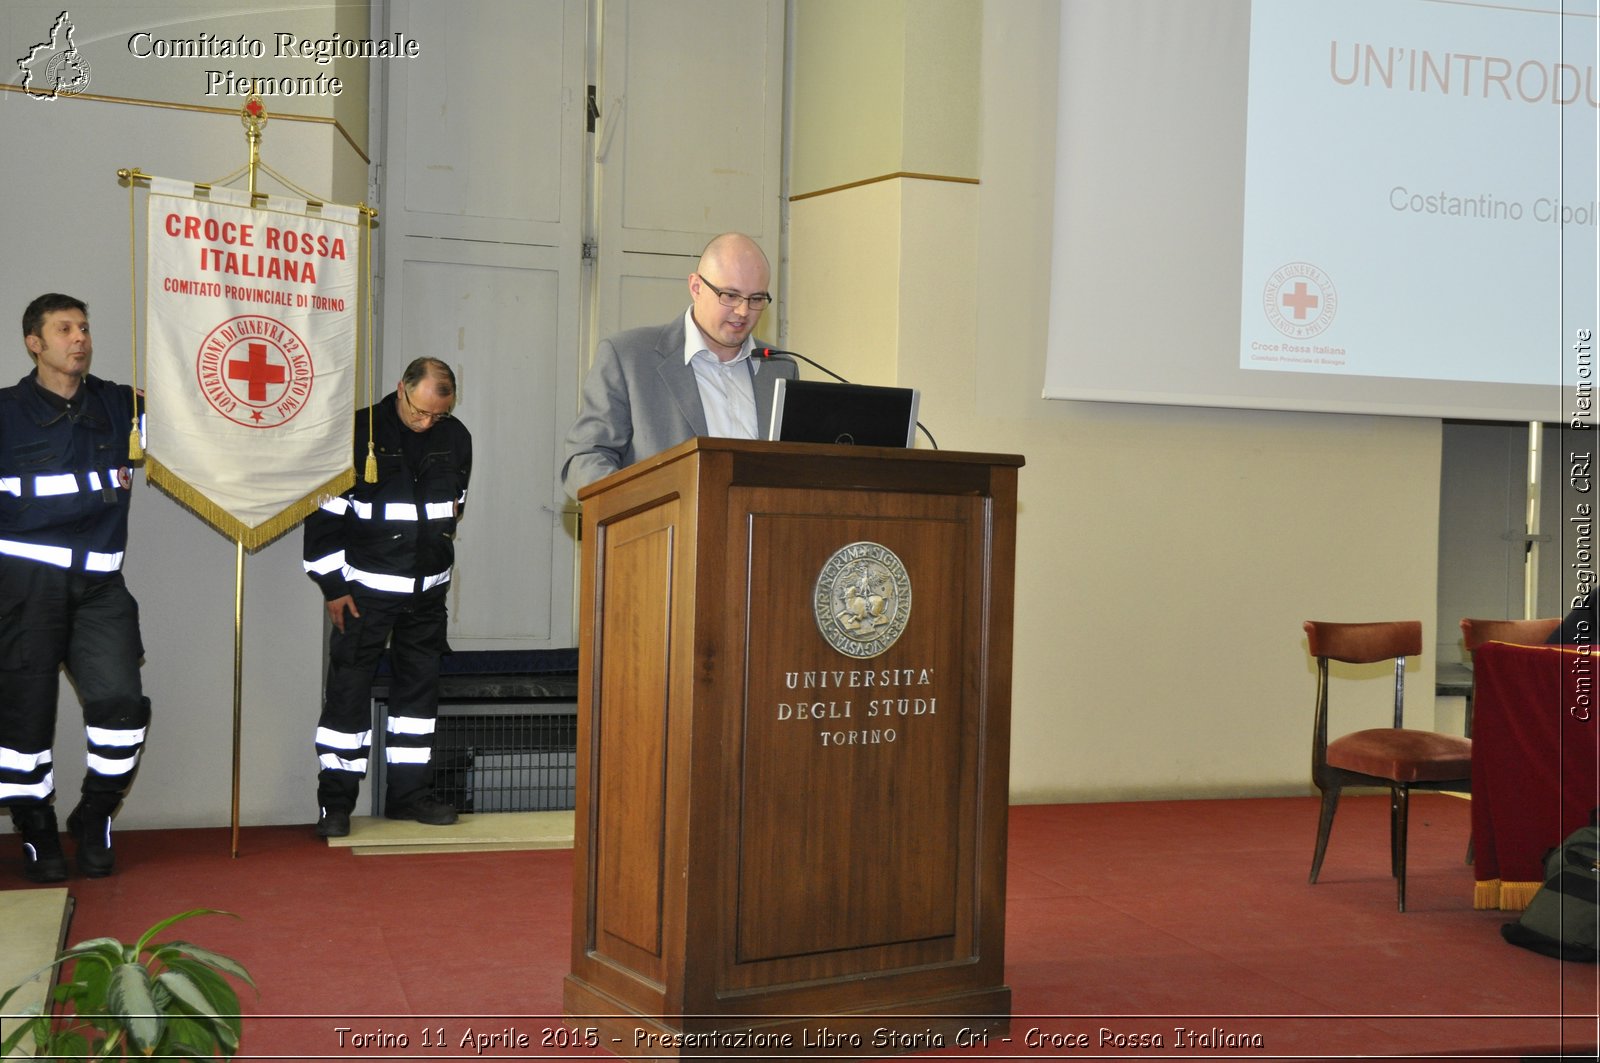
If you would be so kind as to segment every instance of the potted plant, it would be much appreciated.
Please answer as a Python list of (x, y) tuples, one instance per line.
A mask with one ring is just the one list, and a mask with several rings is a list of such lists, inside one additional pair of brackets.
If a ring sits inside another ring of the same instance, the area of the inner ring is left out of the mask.
[(0, 1058), (8, 1055), (29, 1036), (37, 1054), (52, 1058), (127, 1058), (232, 1059), (238, 1049), (241, 1027), (238, 996), (228, 976), (255, 987), (245, 968), (230, 958), (184, 941), (154, 941), (158, 934), (182, 920), (205, 914), (232, 914), (209, 909), (194, 909), (161, 920), (130, 946), (112, 938), (93, 938), (66, 949), (52, 962), (0, 996), (0, 1014), (22, 986), (70, 963), (70, 974), (52, 990), (54, 1016), (34, 1006), (23, 1013), (21, 1023), (0, 1042)]

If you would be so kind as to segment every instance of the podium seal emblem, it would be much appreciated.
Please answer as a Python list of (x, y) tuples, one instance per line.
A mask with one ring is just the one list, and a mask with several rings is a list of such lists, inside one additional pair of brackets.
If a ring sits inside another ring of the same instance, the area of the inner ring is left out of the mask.
[(813, 594), (814, 613), (820, 634), (836, 651), (854, 658), (872, 658), (888, 650), (904, 632), (912, 606), (912, 584), (903, 563), (891, 550), (877, 543), (861, 541), (842, 546), (824, 564), (816, 581)]

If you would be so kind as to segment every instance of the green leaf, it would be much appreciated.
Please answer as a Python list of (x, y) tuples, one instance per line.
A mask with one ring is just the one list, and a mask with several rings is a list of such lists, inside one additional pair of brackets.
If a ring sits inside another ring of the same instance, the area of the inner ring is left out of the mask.
[(236, 1050), (242, 1033), (242, 1018), (239, 1014), (239, 1003), (237, 994), (229, 983), (215, 971), (199, 962), (188, 958), (173, 959), (168, 973), (180, 973), (187, 977), (204, 1002), (196, 1009), (214, 1028), (214, 1035), (219, 1042), (231, 1046), (229, 1051)]
[[(42, 1045), (49, 1034), (49, 1023), (47, 1018), (42, 1014), (38, 1005), (31, 1005), (25, 1011), (14, 1017), (15, 1022), (14, 1027), (0, 1042), (0, 1058), (10, 1058), (25, 1035), (32, 1035), (35, 1045)], [(0, 1010), (3, 1010), (3, 1001), (0, 1001)]]
[(121, 962), (125, 945), (116, 939), (107, 937), (84, 940), (62, 951), (60, 959), (65, 960), (97, 953), (102, 953), (111, 958), (111, 962)]
[(189, 974), (178, 969), (168, 969), (156, 977), (155, 982), (157, 987), (165, 989), (172, 999), (193, 1013), (206, 1016), (211, 1013), (212, 1004)]
[(187, 942), (171, 942), (171, 946), (185, 956), (237, 978), (254, 988), (255, 984), (245, 968), (236, 961), (229, 957)]
[(227, 1031), (220, 1031), (208, 1022), (180, 1015), (172, 1017), (169, 1021), (163, 1049), (167, 1054), (200, 1058), (213, 1058), (219, 1050), (230, 1057), (238, 1048), (237, 1039), (217, 1036), (219, 1032), (226, 1035)]
[(56, 1032), (40, 1044), (42, 1050), (41, 1054), (52, 1056), (58, 1059), (69, 1059), (87, 1057), (91, 1051), (89, 1043), (85, 1037), (75, 1029), (65, 1029)]
[(0, 997), (0, 1013), (4, 1013), (6, 1006), (15, 994), (32, 982), (53, 971), (65, 962), (64, 958), (58, 957), (57, 959), (37, 969), (24, 978), (19, 984), (8, 989)]
[(69, 997), (80, 1011), (87, 1009), (103, 1012), (106, 1004), (108, 989), (112, 971), (123, 964), (119, 953), (115, 959), (108, 962), (106, 955), (94, 953), (77, 957), (72, 968), (70, 982), (62, 983), (69, 988)]
[(108, 1012), (126, 1032), (134, 1047), (147, 1054), (154, 1048), (160, 1037), (163, 1019), (156, 1010), (152, 997), (150, 975), (146, 968), (136, 963), (122, 964), (113, 972), (107, 995)]
[(169, 970), (182, 972), (187, 975), (207, 1000), (209, 1013), (216, 1015), (237, 1015), (239, 1011), (238, 995), (227, 981), (213, 969), (198, 961), (186, 958), (173, 960), (169, 965)]
[(203, 908), (196, 908), (169, 917), (159, 922), (147, 930), (136, 943), (134, 950), (136, 955), (143, 953), (154, 937), (164, 930), (179, 922), (196, 916), (213, 914), (226, 915), (237, 918), (233, 913), (215, 909)]

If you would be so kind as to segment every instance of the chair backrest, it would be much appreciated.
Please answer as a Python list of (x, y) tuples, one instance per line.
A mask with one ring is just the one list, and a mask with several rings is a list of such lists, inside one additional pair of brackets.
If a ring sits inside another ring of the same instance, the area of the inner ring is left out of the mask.
[(1372, 663), (1388, 659), (1399, 659), (1420, 654), (1422, 646), (1421, 622), (1414, 620), (1364, 623), (1343, 623), (1308, 621), (1303, 624), (1312, 657), (1330, 659), (1348, 663)]
[(1524, 645), (1542, 645), (1561, 624), (1561, 617), (1532, 619), (1489, 619), (1465, 618), (1460, 621), (1464, 646), (1469, 653), (1486, 642), (1501, 642)]
[[(1498, 619), (1464, 618), (1460, 621), (1464, 647), (1470, 655), (1485, 643), (1496, 642), (1523, 645), (1543, 645), (1562, 623), (1562, 617), (1530, 619)], [(1465, 699), (1464, 720), (1464, 734), (1471, 738), (1473, 731), (1477, 679), (1474, 673), (1471, 689)]]
[(1403, 723), (1405, 657), (1419, 655), (1422, 647), (1421, 622), (1413, 620), (1363, 623), (1344, 623), (1307, 620), (1303, 625), (1311, 655), (1319, 662), (1313, 734), (1313, 777), (1321, 786), (1326, 768), (1326, 753), (1328, 742), (1328, 681), (1330, 660), (1359, 664), (1369, 664), (1393, 658), (1395, 662), (1395, 689), (1393, 727), (1400, 728)]

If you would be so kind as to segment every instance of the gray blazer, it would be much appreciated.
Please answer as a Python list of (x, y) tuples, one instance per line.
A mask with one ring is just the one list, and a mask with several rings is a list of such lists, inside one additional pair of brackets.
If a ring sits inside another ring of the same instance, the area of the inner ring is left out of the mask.
[[(583, 384), (581, 412), (566, 435), (562, 485), (574, 498), (579, 489), (615, 471), (708, 432), (694, 372), (683, 360), (685, 329), (682, 315), (665, 325), (636, 328), (602, 341)], [(757, 423), (764, 433), (770, 420), (776, 379), (798, 377), (797, 367), (791, 359), (777, 357), (751, 362), (757, 408)]]

